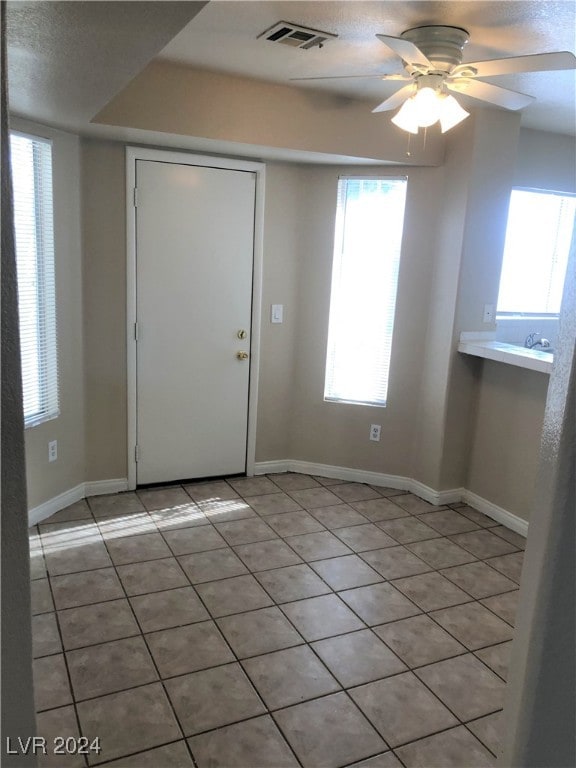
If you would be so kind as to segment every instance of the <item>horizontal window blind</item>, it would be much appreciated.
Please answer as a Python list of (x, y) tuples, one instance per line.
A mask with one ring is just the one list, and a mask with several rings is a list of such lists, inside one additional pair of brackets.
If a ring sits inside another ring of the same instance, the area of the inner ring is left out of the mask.
[(11, 156), (13, 183), (20, 332), (22, 367), (24, 416), (27, 427), (58, 416), (58, 383), (54, 251), (52, 176), (52, 146), (47, 140), (14, 133), (11, 137)]
[(497, 308), (498, 313), (531, 314), (559, 314), (569, 252), (574, 228), (576, 209), (576, 196), (537, 190), (524, 190), (514, 189), (511, 194)]
[(404, 215), (407, 182), (405, 178), (340, 178), (338, 189), (325, 387), (324, 398), (328, 400), (386, 406)]

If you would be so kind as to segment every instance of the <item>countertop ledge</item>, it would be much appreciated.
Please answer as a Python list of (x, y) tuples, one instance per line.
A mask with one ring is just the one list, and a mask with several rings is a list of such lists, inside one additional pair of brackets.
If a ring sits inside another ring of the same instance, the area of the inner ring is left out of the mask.
[(462, 332), (458, 346), (458, 352), (475, 356), (514, 366), (548, 374), (552, 372), (553, 354), (492, 340), (486, 338), (487, 334), (478, 333), (478, 337), (474, 338), (475, 334), (471, 332)]

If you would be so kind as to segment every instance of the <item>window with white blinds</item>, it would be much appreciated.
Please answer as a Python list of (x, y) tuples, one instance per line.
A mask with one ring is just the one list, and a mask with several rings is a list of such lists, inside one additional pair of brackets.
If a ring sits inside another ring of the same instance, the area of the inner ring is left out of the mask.
[(338, 191), (325, 386), (325, 400), (382, 406), (386, 406), (400, 257), (407, 183), (406, 178), (367, 178), (345, 177), (338, 180)]
[(24, 417), (26, 426), (32, 426), (59, 416), (57, 354), (52, 179), (52, 143), (41, 138), (15, 133), (10, 136), (13, 185), (21, 353)]
[(575, 226), (576, 204), (576, 195), (571, 195), (541, 190), (514, 189), (511, 194), (497, 308), (498, 315), (559, 315), (568, 258)]

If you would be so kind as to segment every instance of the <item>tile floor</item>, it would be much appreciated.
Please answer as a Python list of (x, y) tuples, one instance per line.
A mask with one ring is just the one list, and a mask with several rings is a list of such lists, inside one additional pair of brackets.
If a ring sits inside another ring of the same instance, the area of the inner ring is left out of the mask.
[(40, 735), (100, 738), (100, 754), (42, 757), (41, 766), (90, 766), (235, 768), (335, 768), (340, 766), (428, 768), (493, 766), (499, 750), (499, 725), (525, 540), (465, 504), (436, 508), (413, 494), (297, 474), (286, 474), (158, 488), (88, 499), (65, 509), (30, 531), (36, 700)]

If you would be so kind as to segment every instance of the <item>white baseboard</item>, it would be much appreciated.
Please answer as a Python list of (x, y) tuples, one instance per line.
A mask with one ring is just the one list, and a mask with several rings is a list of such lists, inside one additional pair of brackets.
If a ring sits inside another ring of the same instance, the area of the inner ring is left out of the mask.
[(527, 536), (528, 522), (508, 511), (464, 488), (457, 488), (438, 491), (412, 478), (330, 465), (326, 465), (296, 460), (278, 460), (255, 463), (255, 475), (294, 472), (356, 482), (408, 491), (435, 505), (443, 505), (464, 502), (491, 518), (523, 536)]
[(82, 483), (56, 496), (29, 510), (28, 514), (29, 526), (34, 526), (70, 505), (90, 496), (126, 491), (128, 488), (128, 481), (124, 478), (115, 479)]
[(525, 537), (528, 533), (529, 522), (523, 519), (505, 509), (474, 493), (466, 489), (462, 489), (464, 491), (462, 500), (479, 511), (510, 529)]

